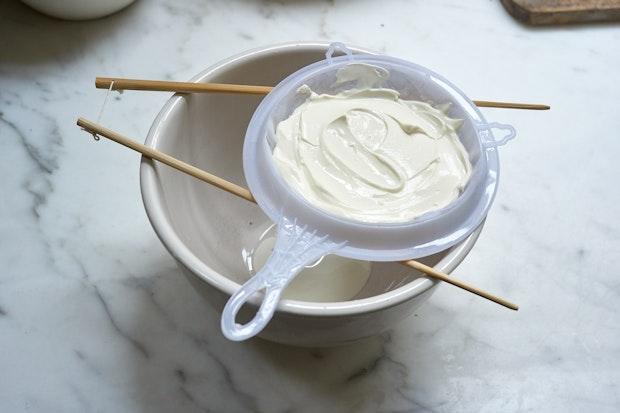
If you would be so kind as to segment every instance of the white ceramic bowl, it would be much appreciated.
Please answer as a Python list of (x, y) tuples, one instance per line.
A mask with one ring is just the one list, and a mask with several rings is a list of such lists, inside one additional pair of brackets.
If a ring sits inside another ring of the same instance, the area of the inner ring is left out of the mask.
[(116, 12), (126, 7), (136, 0), (21, 0), (27, 5), (40, 12), (53, 17), (69, 20), (86, 20), (100, 18)]
[[(230, 296), (246, 279), (247, 273), (241, 254), (242, 249), (252, 246), (270, 222), (257, 206), (143, 157), (141, 165), (141, 190), (146, 211), (154, 229), (167, 249), (177, 260), (189, 280), (208, 302), (220, 312)], [(275, 317), (259, 336), (272, 341), (303, 346), (326, 346), (340, 344), (381, 333), (409, 315), (432, 294), (437, 283), (397, 263), (374, 263), (369, 280), (363, 289), (351, 300), (339, 302), (307, 302), (292, 300), (282, 300)], [(245, 185), (242, 164), (242, 147), (247, 125), (261, 96), (225, 94), (204, 94), (182, 95), (176, 94), (164, 105), (149, 131), (146, 144), (234, 182)], [(323, 58), (329, 44), (314, 42), (310, 43), (291, 43), (255, 49), (227, 59), (198, 74), (192, 81), (273, 85), (297, 69)], [(450, 272), (464, 259), (475, 243), (482, 228), (482, 224), (468, 238), (450, 249), (420, 260), (444, 272)], [(241, 322), (253, 315), (257, 308), (243, 308), (239, 318)], [(220, 334), (219, 325), (212, 325), (213, 333)], [(351, 48), (357, 52), (369, 52), (358, 48)]]

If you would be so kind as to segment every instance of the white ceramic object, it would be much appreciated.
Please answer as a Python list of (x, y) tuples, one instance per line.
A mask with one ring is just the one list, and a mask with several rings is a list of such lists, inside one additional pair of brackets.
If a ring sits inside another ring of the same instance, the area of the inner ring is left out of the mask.
[[(256, 206), (143, 157), (141, 165), (141, 187), (145, 208), (155, 231), (198, 291), (219, 311), (244, 280), (245, 267), (241, 255), (241, 250), (252, 246), (272, 221)], [(382, 332), (409, 315), (430, 296), (436, 283), (396, 263), (374, 263), (368, 283), (353, 300), (344, 302), (320, 303), (285, 300), (280, 301), (275, 316), (259, 336), (273, 341), (304, 346), (320, 346), (340, 344)], [(152, 125), (146, 141), (149, 145), (230, 180), (245, 185), (242, 162), (242, 149), (247, 125), (261, 99), (259, 96), (214, 94), (174, 95), (165, 105)], [(323, 59), (328, 46), (324, 43), (291, 43), (257, 49), (227, 59), (200, 73), (191, 81), (274, 85), (293, 71)], [(482, 228), (482, 223), (474, 232), (454, 247), (420, 260), (445, 272), (450, 272), (462, 261), (474, 244)], [(240, 320), (249, 320), (255, 313), (261, 297), (253, 296), (240, 312)], [(353, 47), (354, 52), (369, 52)]]
[(72, 20), (86, 20), (100, 18), (118, 11), (126, 7), (136, 0), (22, 0), (23, 3), (44, 14), (61, 19)]

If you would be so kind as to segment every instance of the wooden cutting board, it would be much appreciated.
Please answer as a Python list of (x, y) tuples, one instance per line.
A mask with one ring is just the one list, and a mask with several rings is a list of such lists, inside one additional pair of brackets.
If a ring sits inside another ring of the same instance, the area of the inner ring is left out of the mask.
[(509, 13), (517, 19), (528, 24), (537, 25), (547, 25), (585, 22), (602, 21), (609, 21), (620, 20), (620, 0), (500, 0)]

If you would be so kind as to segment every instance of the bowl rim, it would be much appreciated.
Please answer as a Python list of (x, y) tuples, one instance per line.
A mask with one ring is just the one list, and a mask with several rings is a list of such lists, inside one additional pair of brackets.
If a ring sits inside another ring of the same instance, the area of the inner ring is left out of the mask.
[[(229, 296), (233, 294), (241, 285), (214, 270), (196, 256), (179, 237), (168, 219), (162, 200), (161, 188), (158, 184), (157, 168), (154, 161), (142, 156), (140, 166), (140, 185), (143, 204), (150, 223), (161, 242), (172, 256), (201, 280)], [(394, 306), (424, 293), (440, 282), (426, 277), (420, 277), (394, 290), (370, 297), (342, 302), (310, 302), (287, 299), (281, 300), (276, 312), (309, 316), (340, 316), (370, 313)], [(251, 49), (222, 60), (207, 68), (191, 78), (189, 82), (205, 82), (209, 78), (233, 67), (238, 67), (246, 61), (276, 53), (280, 53), (296, 49), (319, 52), (325, 52), (329, 46), (329, 42), (311, 41), (282, 43)], [(433, 268), (448, 274), (461, 263), (473, 247), (484, 225), (484, 221), (465, 239), (453, 247)], [(152, 123), (145, 141), (146, 146), (158, 148), (163, 136), (162, 131), (167, 119), (177, 108), (183, 99), (182, 95), (174, 93), (166, 102)], [(352, 51), (375, 54), (375, 52), (360, 47), (348, 46)], [(260, 305), (260, 300), (255, 295), (249, 302), (254, 305)]]

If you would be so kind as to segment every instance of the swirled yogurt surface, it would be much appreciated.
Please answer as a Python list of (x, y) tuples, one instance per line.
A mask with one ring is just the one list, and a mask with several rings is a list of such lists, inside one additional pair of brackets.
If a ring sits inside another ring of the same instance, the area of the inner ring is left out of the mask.
[(410, 221), (423, 214), (446, 206), (458, 197), (470, 177), (471, 165), (466, 151), (455, 133), (462, 121), (447, 116), (445, 107), (435, 108), (424, 102), (402, 100), (396, 90), (369, 87), (355, 88), (335, 95), (317, 94), (305, 87), (299, 90), (309, 94), (307, 100), (295, 110), (291, 116), (278, 124), (273, 158), (278, 169), (288, 183), (312, 204), (332, 214), (360, 221), (376, 223), (393, 223)]

